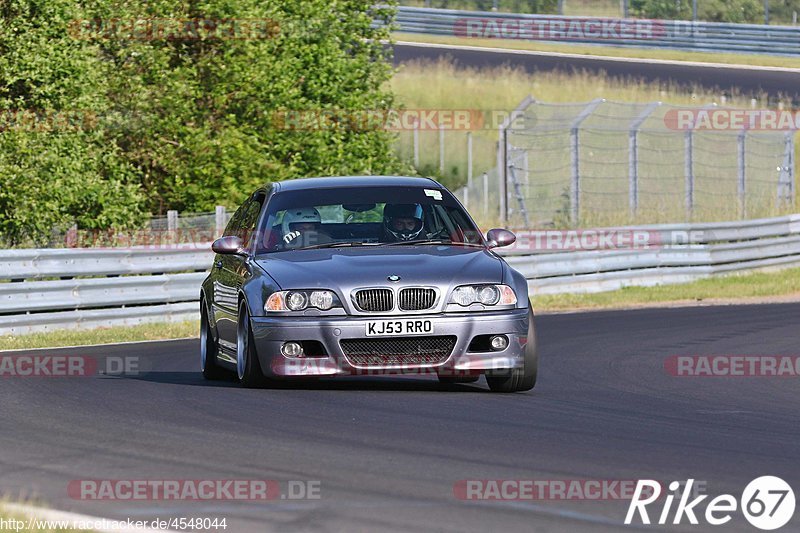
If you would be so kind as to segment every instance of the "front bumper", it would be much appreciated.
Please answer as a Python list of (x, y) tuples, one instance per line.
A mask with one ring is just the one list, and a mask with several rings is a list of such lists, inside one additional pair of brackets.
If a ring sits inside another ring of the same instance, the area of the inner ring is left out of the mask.
[[(413, 319), (429, 319), (433, 321), (434, 335), (451, 335), (456, 337), (455, 347), (447, 359), (438, 364), (389, 364), (377, 366), (359, 366), (352, 363), (345, 355), (340, 345), (342, 339), (365, 339), (367, 321), (408, 317), (389, 316), (305, 317), (252, 317), (251, 322), (254, 343), (263, 374), (274, 377), (397, 374), (434, 374), (458, 376), (475, 375), (488, 371), (523, 368), (525, 351), (528, 343), (529, 322), (528, 309), (421, 315), (414, 315)], [(326, 356), (290, 358), (281, 354), (281, 346), (288, 341), (318, 341), (325, 349)], [(493, 334), (505, 334), (509, 340), (507, 348), (501, 351), (481, 352), (469, 352), (468, 347), (475, 336)]]

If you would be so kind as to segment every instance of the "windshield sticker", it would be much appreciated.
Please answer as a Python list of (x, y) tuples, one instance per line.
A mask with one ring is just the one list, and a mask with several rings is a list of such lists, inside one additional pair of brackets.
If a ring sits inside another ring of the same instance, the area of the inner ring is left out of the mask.
[(441, 191), (437, 190), (435, 190), (425, 189), (425, 195), (433, 198), (438, 201), (441, 201), (443, 197)]

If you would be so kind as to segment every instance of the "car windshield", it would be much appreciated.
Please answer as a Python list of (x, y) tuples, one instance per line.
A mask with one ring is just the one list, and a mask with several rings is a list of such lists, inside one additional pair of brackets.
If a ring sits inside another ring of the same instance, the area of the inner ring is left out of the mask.
[(258, 254), (303, 249), (366, 246), (386, 246), (404, 243), (410, 245), (438, 244), (442, 245), (483, 246), (483, 239), (478, 228), (453, 196), (447, 190), (416, 187), (398, 187), (381, 186), (354, 188), (326, 188), (279, 192), (270, 199), (268, 211), (261, 225)]

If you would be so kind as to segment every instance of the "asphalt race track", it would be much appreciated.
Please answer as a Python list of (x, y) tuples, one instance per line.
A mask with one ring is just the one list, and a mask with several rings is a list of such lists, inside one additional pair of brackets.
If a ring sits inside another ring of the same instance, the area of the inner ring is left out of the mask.
[[(197, 371), (197, 341), (188, 340), (47, 351), (34, 353), (137, 357), (143, 370), (139, 376), (78, 378), (0, 377), (0, 492), (12, 497), (33, 497), (56, 509), (112, 518), (227, 517), (229, 531), (561, 531), (617, 531), (645, 529), (623, 525), (627, 501), (464, 501), (454, 497), (454, 482), (469, 479), (626, 480), (649, 478), (667, 481), (691, 478), (705, 481), (707, 494), (740, 494), (750, 479), (769, 474), (780, 476), (797, 490), (800, 485), (800, 380), (796, 377), (674, 377), (665, 372), (664, 360), (671, 355), (798, 355), (800, 303), (549, 315), (538, 318), (541, 351), (540, 384), (529, 394), (491, 395), (482, 380), (474, 385), (441, 386), (432, 377), (354, 378), (289, 389), (243, 390), (233, 382), (205, 383)], [(255, 479), (320, 481), (320, 500), (259, 502), (85, 501), (68, 497), (68, 482), (83, 479)], [(738, 512), (725, 527), (683, 525), (681, 531), (755, 531)], [(785, 531), (797, 531), (800, 521), (797, 512)], [(648, 531), (673, 530), (657, 525)]]
[(734, 65), (722, 65), (710, 66), (699, 63), (603, 57), (595, 56), (457, 46), (424, 44), (403, 42), (394, 44), (394, 61), (397, 65), (413, 60), (436, 60), (443, 57), (449, 57), (459, 65), (478, 68), (497, 66), (505, 64), (522, 68), (529, 72), (544, 71), (561, 71), (568, 72), (584, 70), (595, 73), (603, 71), (609, 76), (622, 78), (631, 77), (658, 83), (671, 83), (690, 88), (696, 86), (728, 93), (735, 89), (743, 94), (756, 96), (763, 92), (775, 97), (782, 95), (800, 103), (800, 70), (763, 67), (745, 67)]

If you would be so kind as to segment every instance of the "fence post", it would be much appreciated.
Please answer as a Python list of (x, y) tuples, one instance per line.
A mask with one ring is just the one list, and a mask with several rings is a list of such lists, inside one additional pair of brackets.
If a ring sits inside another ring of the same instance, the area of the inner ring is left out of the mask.
[(439, 127), (439, 163), (440, 175), (444, 176), (445, 168), (445, 135), (444, 124), (440, 122)]
[(473, 140), (472, 133), (473, 132), (469, 131), (466, 133), (467, 137), (467, 182), (471, 184), (473, 172)]
[(215, 206), (215, 231), (217, 236), (222, 235), (226, 226), (226, 208), (223, 206)]
[(419, 143), (419, 121), (415, 119), (413, 126), (413, 158), (415, 169), (419, 169), (420, 164)]
[(595, 99), (586, 106), (578, 115), (571, 125), (570, 136), (571, 171), (570, 194), (570, 219), (573, 225), (577, 225), (579, 221), (580, 207), (580, 174), (579, 139), (579, 128), (581, 124), (605, 99)]
[(638, 137), (638, 131), (643, 123), (656, 107), (660, 106), (662, 102), (651, 102), (645, 108), (631, 123), (629, 131), (629, 209), (632, 217), (637, 214), (639, 201), (639, 178), (638, 174), (639, 162)]
[(520, 102), (520, 103), (500, 125), (499, 130), (498, 159), (498, 178), (500, 181), (500, 220), (504, 225), (508, 219), (508, 212), (507, 208), (508, 202), (508, 139), (507, 130), (521, 113), (536, 101), (530, 94)]
[(693, 130), (690, 128), (685, 131), (684, 142), (685, 184), (685, 206), (687, 211), (687, 215), (690, 220), (693, 214), (694, 204), (694, 184), (693, 161)]
[(502, 168), (498, 178), (500, 181), (499, 185), (500, 207), (500, 220), (504, 226), (508, 219), (507, 198), (508, 192), (507, 188), (508, 172), (508, 149), (507, 130), (502, 127), (500, 140), (501, 144), (500, 150), (502, 161)]
[(488, 214), (489, 192), (489, 188), (488, 173), (484, 172), (482, 176), (483, 186), (483, 211), (484, 219)]
[(788, 205), (794, 205), (794, 138), (795, 130), (791, 130), (784, 133), (784, 155), (783, 164), (779, 173), (778, 188), (777, 192), (778, 208), (781, 204)]
[(172, 233), (178, 229), (178, 211), (174, 210), (167, 210), (167, 230)]
[(746, 216), (746, 136), (747, 130), (743, 129), (737, 134), (737, 153), (738, 181), (737, 188), (739, 204), (740, 218), (745, 220)]

